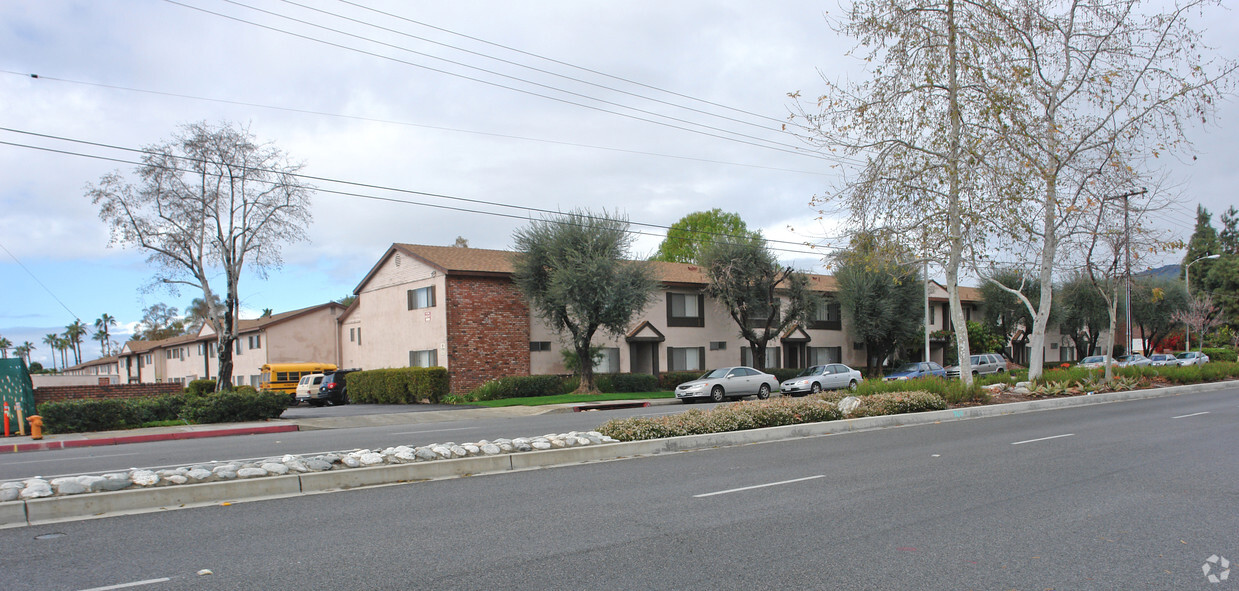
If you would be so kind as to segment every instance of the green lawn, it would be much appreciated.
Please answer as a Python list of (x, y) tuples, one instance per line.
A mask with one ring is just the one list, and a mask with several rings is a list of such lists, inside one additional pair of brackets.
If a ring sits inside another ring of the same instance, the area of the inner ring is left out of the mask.
[(676, 397), (673, 392), (644, 392), (642, 393), (614, 393), (592, 394), (569, 394), (533, 397), (513, 398), (487, 401), (467, 402), (466, 404), (490, 407), (535, 406), (555, 404), (565, 404), (603, 402), (621, 400), (638, 400), (672, 398)]

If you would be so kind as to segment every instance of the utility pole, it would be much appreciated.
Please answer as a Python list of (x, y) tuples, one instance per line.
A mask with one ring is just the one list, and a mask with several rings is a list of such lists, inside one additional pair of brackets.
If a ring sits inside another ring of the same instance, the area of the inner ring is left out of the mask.
[(1124, 354), (1131, 355), (1132, 329), (1131, 304), (1130, 229), (1129, 220), (1129, 197), (1147, 194), (1147, 187), (1137, 191), (1133, 191), (1120, 195), (1104, 198), (1105, 201), (1123, 199), (1124, 215), (1125, 278), (1125, 333)]

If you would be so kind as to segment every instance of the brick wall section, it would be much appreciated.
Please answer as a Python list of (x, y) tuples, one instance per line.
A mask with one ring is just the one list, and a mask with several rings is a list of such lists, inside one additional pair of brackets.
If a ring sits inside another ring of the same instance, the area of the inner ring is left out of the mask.
[(446, 281), (447, 339), (449, 372), (452, 393), (465, 393), (494, 378), (517, 375), (530, 375), (529, 330), (529, 311), (515, 285), (507, 278), (449, 276)]
[(131, 398), (177, 393), (183, 391), (184, 386), (173, 383), (158, 383), (154, 384), (97, 385), (81, 386), (54, 386), (35, 388), (34, 393), (34, 398), (36, 405), (46, 402), (54, 402), (74, 400)]

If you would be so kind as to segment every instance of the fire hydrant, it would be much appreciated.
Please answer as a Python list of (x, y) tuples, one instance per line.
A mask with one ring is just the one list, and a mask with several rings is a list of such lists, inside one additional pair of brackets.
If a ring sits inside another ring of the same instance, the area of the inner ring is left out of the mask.
[(42, 440), (42, 424), (43, 420), (41, 416), (37, 415), (33, 415), (27, 418), (31, 428), (31, 437), (35, 440)]

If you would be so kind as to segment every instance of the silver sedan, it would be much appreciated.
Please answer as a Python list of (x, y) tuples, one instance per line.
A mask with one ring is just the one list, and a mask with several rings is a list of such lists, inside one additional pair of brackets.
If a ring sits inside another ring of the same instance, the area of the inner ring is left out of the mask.
[(714, 369), (698, 379), (678, 385), (675, 391), (677, 398), (687, 403), (699, 398), (709, 398), (716, 402), (755, 395), (759, 399), (767, 399), (771, 392), (778, 388), (777, 379), (772, 375), (764, 373), (750, 367), (739, 366)]
[(808, 367), (797, 376), (783, 382), (780, 389), (782, 394), (792, 396), (796, 395), (815, 394), (825, 390), (842, 389), (846, 388), (854, 390), (863, 379), (861, 372), (842, 364), (828, 364)]

